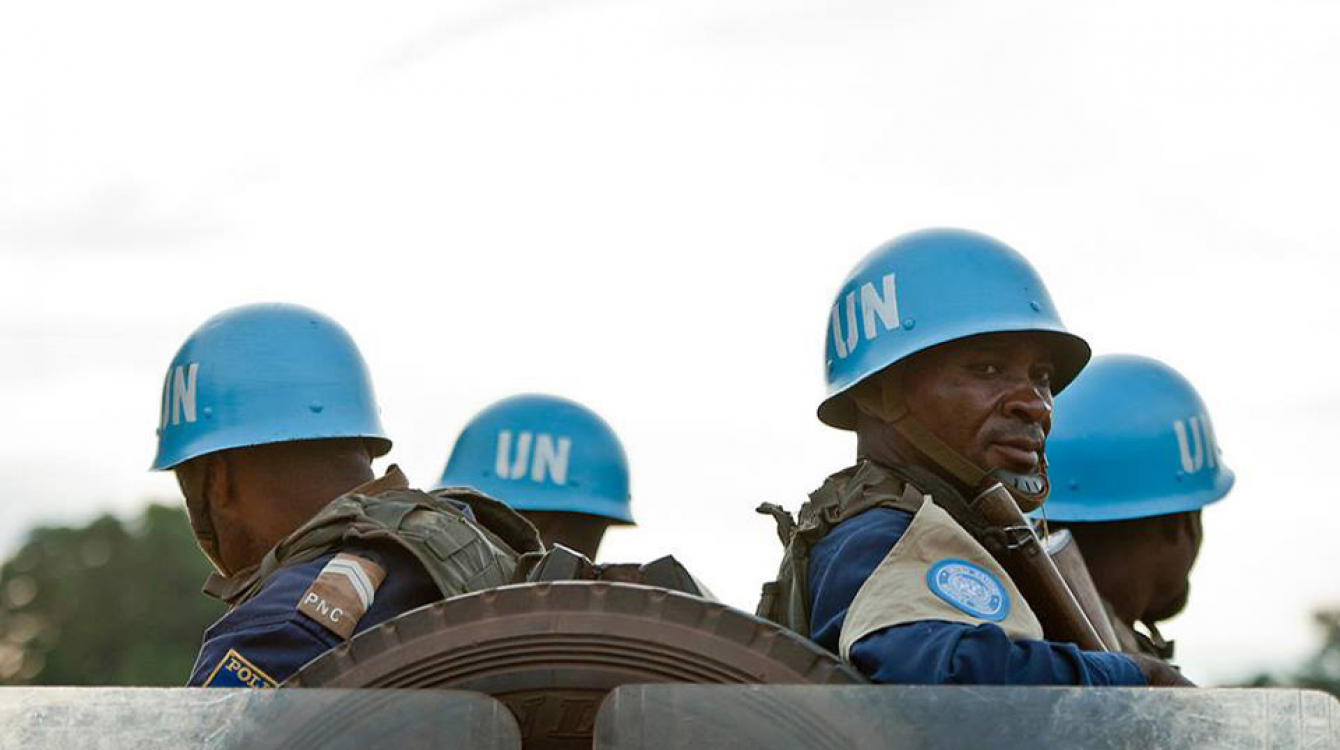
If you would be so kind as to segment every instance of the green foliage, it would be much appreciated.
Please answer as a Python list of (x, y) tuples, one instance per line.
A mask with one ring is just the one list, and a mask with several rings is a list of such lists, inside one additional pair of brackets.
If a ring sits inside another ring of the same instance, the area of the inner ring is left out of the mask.
[(1324, 690), (1340, 697), (1340, 610), (1316, 612), (1315, 618), (1323, 633), (1323, 644), (1316, 657), (1303, 667), (1297, 675), (1297, 684), (1303, 687)]
[(33, 530), (22, 548), (0, 568), (0, 684), (182, 686), (188, 678), (205, 628), (223, 613), (223, 606), (200, 593), (200, 586), (211, 569), (197, 547), (183, 509), (151, 504), (132, 522), (124, 523), (112, 516), (102, 516), (83, 528), (44, 527)]
[(1245, 685), (1249, 687), (1275, 687), (1286, 686), (1320, 690), (1340, 697), (1340, 610), (1323, 610), (1315, 613), (1314, 618), (1322, 632), (1322, 644), (1318, 652), (1300, 668), (1290, 674), (1259, 674)]

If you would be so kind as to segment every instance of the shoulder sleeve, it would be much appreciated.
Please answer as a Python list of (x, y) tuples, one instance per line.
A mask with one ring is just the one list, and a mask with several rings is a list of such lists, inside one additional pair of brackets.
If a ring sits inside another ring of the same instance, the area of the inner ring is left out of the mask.
[[(400, 614), (441, 598), (437, 588), (419, 562), (408, 552), (393, 544), (362, 544), (278, 571), (259, 594), (236, 608), (208, 630), (191, 679), (190, 685), (265, 687), (285, 680), (310, 660), (343, 642), (346, 637), (377, 625)], [(349, 557), (373, 563), (385, 576), (369, 582), (348, 565)], [(340, 622), (326, 623), (340, 605), (350, 609), (352, 618), (343, 629)], [(355, 603), (353, 596), (365, 597)], [(319, 601), (309, 601), (315, 593)]]
[(899, 684), (974, 684), (1144, 686), (1146, 682), (1134, 661), (1120, 654), (1085, 652), (1073, 645), (1043, 641), (1011, 641), (999, 627), (990, 624), (973, 627), (959, 623), (925, 621), (892, 627), (867, 636), (852, 647), (851, 660), (857, 668), (876, 682)]
[(270, 688), (277, 687), (306, 663), (335, 646), (300, 621), (268, 624), (228, 633), (205, 641), (188, 685), (202, 687), (237, 687)]
[[(976, 626), (928, 619), (883, 629), (858, 641), (850, 651), (852, 664), (877, 683), (912, 684), (1142, 685), (1146, 684), (1134, 661), (1119, 654), (1085, 652), (1072, 645), (1034, 640), (1011, 641), (1000, 627), (990, 624)], [(812, 548), (809, 569), (812, 639), (836, 653), (842, 626), (856, 593), (911, 525), (912, 515), (898, 510), (878, 508), (852, 518), (834, 528), (831, 533)]]
[(283, 569), (274, 575), (259, 594), (229, 612), (208, 630), (189, 683), (194, 686), (251, 687), (275, 687), (309, 660), (338, 644), (340, 639), (297, 610), (299, 599), (333, 555), (327, 555), (312, 561)]
[(853, 517), (835, 527), (811, 549), (808, 575), (811, 600), (810, 614), (811, 638), (836, 654), (842, 626), (851, 603), (866, 580), (907, 530), (913, 517), (909, 512), (877, 507)]

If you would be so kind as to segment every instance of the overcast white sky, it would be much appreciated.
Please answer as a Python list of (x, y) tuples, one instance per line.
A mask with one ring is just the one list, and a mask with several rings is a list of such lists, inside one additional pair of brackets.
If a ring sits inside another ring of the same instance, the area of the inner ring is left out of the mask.
[(1332, 2), (982, 2), (758, 0), (482, 0), (441, 3), (242, 2), (219, 5), (127, 0), (116, 3), (11, 2), (0, 5), (0, 533), (0, 553), (13, 550), (31, 524), (134, 511), (148, 499), (177, 499), (171, 476), (149, 474), (162, 372), (182, 339), (210, 314), (239, 303), (281, 299), (315, 306), (347, 325), (369, 358), (397, 461), (422, 485), (433, 482), (458, 431), (478, 408), (517, 391), (555, 392), (590, 404), (617, 428), (630, 454), (638, 529), (614, 532), (603, 551), (605, 560), (647, 559), (672, 551), (729, 602), (752, 610), (760, 583), (774, 574), (780, 551), (770, 521), (751, 512), (763, 500), (792, 506), (853, 455), (851, 436), (819, 425), (822, 340), (830, 298), (852, 264), (885, 238), (928, 225), (957, 225), (992, 233), (1023, 251), (1043, 273), (1068, 324), (1099, 351), (1159, 356), (1184, 372), (1205, 396), (1238, 488), (1205, 516), (1207, 537), (1188, 612), (1167, 627), (1193, 680), (1226, 681), (1301, 658), (1315, 643), (1307, 612), (1340, 601), (1332, 464), (1340, 399), (1334, 387), (1340, 111), (1340, 4)]

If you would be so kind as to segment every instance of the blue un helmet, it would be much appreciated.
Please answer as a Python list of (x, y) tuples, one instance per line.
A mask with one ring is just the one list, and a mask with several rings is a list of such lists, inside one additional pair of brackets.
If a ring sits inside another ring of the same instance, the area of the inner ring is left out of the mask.
[(574, 401), (547, 395), (518, 395), (492, 404), (473, 418), (457, 440), (437, 487), (467, 486), (497, 498), (519, 511), (551, 511), (581, 513), (609, 518), (621, 523), (631, 523), (628, 463), (622, 445), (609, 425), (592, 411)]
[[(1050, 339), (1054, 368), (1052, 392), (1060, 392), (1082, 369), (1091, 355), (1087, 342), (1066, 330), (1039, 275), (1021, 254), (991, 237), (959, 229), (929, 229), (901, 236), (870, 252), (846, 278), (831, 309), (825, 347), (827, 396), (817, 409), (820, 420), (834, 428), (855, 429), (857, 400), (868, 403), (866, 393), (856, 387), (910, 356), (940, 344), (977, 335), (1007, 332), (1037, 332)], [(896, 383), (880, 384), (880, 416), (930, 459), (968, 488), (988, 489), (993, 481), (1001, 482), (1026, 512), (1042, 505), (1049, 491), (1045, 460), (1037, 473), (1027, 475), (978, 467), (941, 440), (930, 427), (913, 418)]]
[(1096, 358), (1057, 403), (1052, 432), (1046, 443), (1054, 491), (1045, 509), (1048, 520), (1071, 522), (1110, 521), (1179, 513), (1199, 509), (1224, 497), (1234, 484), (1234, 474), (1224, 465), (1207, 409), (1192, 385), (1178, 371), (1155, 359), (1131, 355), (1108, 355)]
[(224, 311), (203, 323), (180, 348), (168, 369), (163, 388), (157, 454), (151, 469), (167, 470), (198, 456), (222, 450), (297, 440), (332, 438), (364, 438), (373, 457), (385, 454), (392, 444), (382, 429), (367, 367), (351, 337), (338, 323), (311, 309), (289, 304), (253, 304)]
[(959, 229), (927, 229), (898, 237), (873, 250), (847, 276), (830, 311), (825, 347), (827, 394), (817, 413), (823, 423), (842, 429), (855, 428), (855, 408), (846, 394), (861, 381), (916, 353), (942, 343), (980, 334), (1017, 331), (1035, 331), (1052, 333), (1056, 359), (1052, 387), (1057, 394), (1078, 374), (1091, 356), (1087, 342), (1067, 331), (1040, 276), (1020, 253), (989, 236)]

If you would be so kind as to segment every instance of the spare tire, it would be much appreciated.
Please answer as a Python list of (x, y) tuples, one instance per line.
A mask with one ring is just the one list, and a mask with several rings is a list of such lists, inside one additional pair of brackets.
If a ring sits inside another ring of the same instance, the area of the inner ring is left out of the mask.
[(590, 747), (596, 714), (607, 691), (621, 684), (678, 682), (699, 683), (846, 684), (866, 682), (861, 675), (830, 652), (773, 623), (715, 602), (659, 588), (620, 583), (565, 581), (502, 587), (457, 597), (411, 611), (366, 631), (309, 663), (286, 682), (286, 686), (332, 688), (446, 688), (484, 692), (504, 702), (516, 716), (527, 748), (542, 750)]

